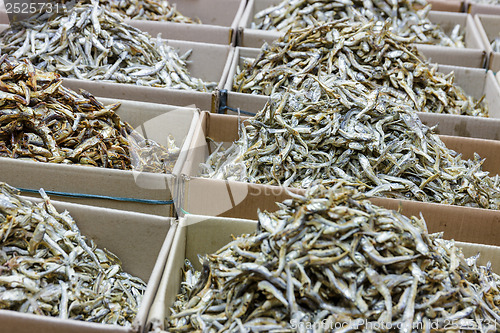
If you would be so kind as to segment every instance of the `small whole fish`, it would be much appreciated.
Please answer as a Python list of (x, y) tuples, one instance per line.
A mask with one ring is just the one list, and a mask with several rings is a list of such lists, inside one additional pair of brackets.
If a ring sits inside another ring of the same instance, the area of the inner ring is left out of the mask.
[(483, 97), (477, 100), (465, 93), (463, 89), (454, 83), (454, 73), (446, 75), (437, 71), (436, 67), (421, 59), (421, 55), (412, 43), (413, 39), (400, 36), (390, 30), (390, 21), (386, 20), (383, 29), (376, 29), (376, 22), (362, 19), (358, 22), (352, 22), (345, 18), (325, 24), (288, 32), (270, 45), (264, 45), (256, 59), (246, 59), (238, 70), (233, 81), (233, 91), (263, 95), (267, 95), (284, 90), (305, 78), (306, 74), (314, 75), (320, 85), (330, 88), (341, 86), (355, 86), (369, 95), (374, 92), (391, 96), (395, 103), (408, 106), (420, 112), (426, 112), (478, 116), (488, 117), (488, 108)]
[(259, 212), (258, 227), (254, 233), (241, 235), (214, 253), (200, 256), (201, 272), (197, 272), (187, 263), (180, 292), (165, 321), (165, 330), (169, 332), (296, 332), (317, 332), (379, 332), (386, 331), (417, 332), (444, 331), (452, 327), (457, 331), (493, 332), (500, 330), (499, 298), (500, 276), (491, 271), (491, 267), (476, 265), (477, 257), (466, 259), (454, 242), (441, 239), (439, 234), (428, 234), (424, 218), (406, 217), (397, 212), (373, 205), (362, 196), (340, 182), (328, 190), (321, 186), (312, 187), (304, 197), (296, 196), (279, 204), (280, 210), (273, 213)]
[(174, 139), (170, 134), (167, 147), (145, 138), (131, 127), (128, 123), (122, 121), (114, 111), (120, 107), (120, 102), (105, 106), (89, 93), (84, 91), (78, 93), (64, 87), (60, 75), (52, 72), (44, 72), (37, 69), (27, 60), (19, 61), (4, 54), (0, 59), (0, 157), (5, 157), (52, 163), (77, 164), (98, 167), (159, 173), (171, 173), (180, 150), (175, 144)]
[(358, 21), (362, 18), (375, 22), (374, 30), (382, 28), (385, 20), (390, 20), (389, 28), (394, 34), (406, 38), (414, 38), (415, 43), (446, 46), (460, 48), (464, 48), (464, 32), (459, 25), (455, 25), (449, 35), (438, 25), (431, 22), (428, 17), (431, 6), (424, 0), (307, 0), (283, 0), (282, 2), (264, 9), (256, 13), (251, 24), (251, 29), (274, 30), (285, 32), (291, 29), (296, 30), (318, 25), (345, 18), (351, 21)]
[(76, 223), (67, 211), (58, 213), (43, 190), (39, 191), (44, 201), (37, 205), (18, 196), (17, 190), (4, 183), (0, 183), (0, 309), (60, 318), (126, 326), (131, 326), (141, 303), (147, 285), (142, 280), (123, 271), (118, 257), (109, 251), (97, 248), (93, 242), (82, 235)]
[(27, 20), (14, 23), (11, 27), (0, 34), (0, 53), (23, 59), (28, 59), (39, 69), (58, 73), (65, 77), (98, 81), (105, 81), (184, 90), (212, 91), (217, 84), (190, 77), (185, 59), (191, 54), (189, 52), (181, 56), (159, 36), (155, 39), (148, 34), (125, 23), (123, 16), (112, 12), (94, 1), (90, 4), (78, 4), (62, 14), (51, 16), (47, 13), (40, 13)]

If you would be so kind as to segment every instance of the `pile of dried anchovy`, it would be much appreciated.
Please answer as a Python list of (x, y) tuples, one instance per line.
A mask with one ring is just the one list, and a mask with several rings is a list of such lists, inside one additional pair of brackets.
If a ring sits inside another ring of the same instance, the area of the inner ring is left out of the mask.
[(427, 16), (432, 7), (422, 0), (396, 0), (392, 1), (384, 0), (307, 0), (284, 0), (278, 4), (265, 9), (255, 14), (251, 27), (254, 29), (286, 31), (290, 29), (299, 29), (325, 23), (344, 18), (354, 21), (358, 20), (362, 17), (377, 22), (374, 28), (379, 30), (385, 20), (390, 19), (390, 28), (392, 32), (402, 37), (414, 37), (416, 43), (437, 45), (461, 48), (465, 47), (463, 40), (465, 33), (460, 31), (460, 25), (456, 25), (449, 36), (436, 24), (432, 23)]
[(475, 3), (491, 5), (496, 5), (500, 4), (500, 0), (468, 0)]
[(241, 128), (240, 139), (225, 151), (220, 144), (205, 163), (201, 164), (201, 175), (205, 177), (243, 181), (253, 183), (309, 188), (315, 182), (330, 186), (340, 180), (345, 180), (371, 196), (383, 196), (449, 204), (495, 209), (500, 209), (500, 176), (491, 177), (480, 168), (483, 162), (477, 155), (474, 160), (463, 160), (460, 155), (446, 147), (432, 129), (422, 124), (414, 110), (394, 102), (391, 95), (379, 90), (366, 93), (361, 84), (348, 80), (337, 80), (327, 88), (314, 76), (306, 76), (305, 80), (296, 87), (290, 85), (287, 92), (275, 93), (270, 101), (256, 116), (245, 121)]
[(175, 146), (174, 138), (170, 136), (168, 147), (164, 147), (151, 140), (146, 139), (132, 129), (130, 125), (122, 121), (115, 111), (121, 104), (117, 103), (106, 106), (101, 103), (93, 96), (86, 92), (79, 94), (62, 86), (62, 80), (58, 74), (39, 71), (27, 60), (19, 61), (3, 55), (0, 59), (0, 156), (55, 163), (78, 164), (108, 168), (123, 169), (161, 173), (171, 173), (180, 149)]
[(215, 83), (207, 83), (200, 79), (190, 77), (184, 60), (189, 56), (189, 52), (182, 56), (178, 55), (175, 49), (169, 46), (160, 38), (154, 39), (149, 35), (125, 23), (122, 16), (109, 11), (95, 2), (91, 5), (77, 5), (63, 14), (47, 19), (46, 13), (33, 16), (29, 20), (18, 22), (0, 34), (0, 52), (19, 58), (29, 58), (37, 68), (56, 72), (66, 77), (99, 81), (107, 81), (176, 89), (208, 91), (215, 87)]
[(259, 213), (258, 230), (252, 234), (240, 236), (214, 253), (202, 256), (203, 271), (195, 274), (189, 267), (179, 295), (166, 322), (168, 332), (202, 331), (207, 332), (270, 332), (312, 332), (311, 326), (315, 327), (317, 332), (382, 332), (397, 329), (401, 332), (418, 332), (443, 331), (447, 328), (491, 332), (500, 330), (500, 277), (491, 271), (490, 267), (476, 266), (476, 256), (467, 260), (453, 242), (441, 240), (439, 234), (428, 234), (424, 219), (408, 218), (396, 212), (376, 206), (367, 201), (361, 201), (345, 189), (316, 187), (310, 190), (307, 196), (285, 201), (277, 213)]
[(314, 74), (322, 86), (331, 88), (340, 85), (356, 86), (367, 94), (375, 90), (388, 95), (397, 103), (409, 106), (421, 112), (445, 113), (478, 116), (488, 116), (488, 109), (486, 104), (471, 97), (455, 84), (453, 74), (444, 75), (438, 72), (427, 63), (419, 59), (420, 55), (409, 39), (393, 33), (388, 29), (388, 23), (379, 31), (374, 30), (376, 23), (367, 21), (353, 22), (344, 19), (319, 26), (289, 32), (271, 45), (264, 45), (259, 56), (244, 63), (243, 67), (234, 78), (233, 89), (239, 92), (269, 95), (303, 80), (306, 74)]
[[(176, 9), (176, 4), (171, 4), (166, 0), (99, 0), (99, 3), (103, 6), (113, 11), (132, 19), (142, 20), (165, 21), (180, 23), (193, 23), (200, 24), (201, 22), (199, 19), (195, 19), (185, 16)], [(78, 1), (81, 3), (90, 3), (90, 0)]]
[(82, 235), (76, 224), (67, 211), (58, 214), (43, 190), (39, 190), (45, 202), (36, 205), (19, 197), (14, 189), (4, 183), (0, 184), (0, 308), (34, 314), (95, 322), (130, 326), (137, 312), (147, 285), (140, 279), (122, 271), (121, 263), (117, 257), (109, 251), (98, 249)]

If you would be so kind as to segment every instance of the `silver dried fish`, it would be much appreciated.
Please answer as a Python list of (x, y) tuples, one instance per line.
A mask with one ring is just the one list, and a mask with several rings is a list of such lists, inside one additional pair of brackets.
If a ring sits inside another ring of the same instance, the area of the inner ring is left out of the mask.
[(279, 204), (280, 210), (274, 213), (259, 213), (257, 232), (247, 235), (241, 235), (214, 253), (200, 257), (203, 268), (198, 277), (190, 265), (186, 266), (181, 292), (165, 322), (167, 332), (203, 331), (203, 332), (378, 332), (397, 330), (401, 332), (421, 332), (440, 331), (452, 327), (457, 331), (493, 332), (500, 330), (499, 299), (500, 276), (492, 272), (489, 266), (479, 267), (472, 258), (469, 264), (453, 241), (444, 241), (436, 234), (428, 234), (423, 218), (408, 218), (394, 211), (381, 208), (363, 200), (363, 196), (339, 184), (328, 190), (320, 186), (311, 188), (305, 197), (298, 196)]

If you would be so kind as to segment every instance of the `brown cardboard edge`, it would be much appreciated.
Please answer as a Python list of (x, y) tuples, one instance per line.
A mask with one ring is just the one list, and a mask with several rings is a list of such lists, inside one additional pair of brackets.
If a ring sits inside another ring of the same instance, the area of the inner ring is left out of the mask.
[(153, 284), (154, 288), (147, 290), (143, 298), (143, 302), (147, 300), (146, 306), (140, 308), (141, 311), (139, 312), (137, 318), (140, 312), (140, 322), (134, 323), (132, 327), (134, 331), (139, 332), (147, 332), (147, 326), (149, 314), (157, 294), (160, 283), (162, 279), (162, 274), (165, 268), (173, 241), (177, 227), (177, 223), (171, 223), (170, 228), (168, 232), (159, 254), (157, 262), (151, 274), (154, 278), (154, 280), (150, 282)]
[(487, 14), (500, 15), (500, 6), (497, 5), (479, 4), (466, 0), (465, 1), (465, 12), (466, 12), (472, 15), (483, 14)]

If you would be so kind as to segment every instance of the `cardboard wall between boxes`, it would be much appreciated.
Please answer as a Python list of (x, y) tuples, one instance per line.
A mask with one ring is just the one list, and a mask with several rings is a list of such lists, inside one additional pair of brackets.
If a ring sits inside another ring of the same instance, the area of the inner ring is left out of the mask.
[[(215, 111), (215, 103), (217, 94), (215, 90), (211, 92), (203, 92), (191, 90), (182, 90), (157, 87), (153, 87), (102, 81), (81, 80), (74, 78), (65, 78), (62, 85), (75, 90), (83, 89), (97, 96), (171, 105), (186, 106), (190, 106), (194, 105), (199, 108), (205, 110), (211, 110)], [(233, 48), (227, 45), (221, 45), (175, 40), (166, 40), (166, 43), (174, 48), (182, 55), (191, 49), (193, 51), (188, 59), (187, 68), (190, 75), (208, 82), (216, 82), (218, 89), (222, 88), (223, 80), (227, 75), (232, 59)], [(5, 30), (9, 25), (0, 24), (0, 31)]]
[[(79, 165), (68, 165), (20, 160), (8, 158), (0, 158), (0, 168), (1, 180), (13, 186), (25, 189), (37, 190), (42, 187), (48, 191), (53, 191), (82, 194), (146, 200), (172, 201), (176, 195), (176, 178), (171, 174), (157, 174), (145, 172), (141, 173), (132, 171), (90, 167)], [(179, 174), (187, 154), (199, 115), (196, 109), (127, 101), (119, 101), (123, 103), (117, 111), (122, 120), (127, 122), (146, 137), (159, 143), (165, 145), (169, 134), (175, 138), (177, 146), (182, 149), (174, 167), (173, 174)], [(156, 204), (140, 202), (110, 200), (98, 197), (82, 198), (68, 198), (59, 196), (58, 200), (64, 201), (69, 200), (82, 204), (91, 205), (165, 216), (175, 216), (174, 204)], [(99, 99), (106, 105), (120, 100)]]
[(59, 212), (67, 210), (76, 222), (83, 235), (93, 240), (99, 248), (106, 248), (118, 256), (122, 262), (124, 271), (143, 279), (148, 285), (133, 326), (128, 328), (115, 325), (108, 325), (20, 313), (8, 310), (0, 310), (1, 332), (28, 333), (61, 333), (65, 332), (86, 333), (139, 333), (144, 328), (149, 310), (155, 296), (172, 242), (174, 236), (176, 224), (171, 225), (174, 221), (173, 219), (143, 214), (52, 201), (54, 205)]
[[(195, 132), (189, 152), (182, 170), (182, 194), (179, 198), (179, 203), (184, 213), (202, 215), (253, 219), (257, 219), (257, 209), (274, 211), (278, 208), (274, 202), (280, 202), (290, 197), (288, 190), (297, 193), (305, 193), (301, 190), (268, 185), (211, 179), (197, 177), (200, 163), (205, 162), (210, 150), (206, 139), (207, 135), (216, 142), (224, 142), (228, 144), (238, 139), (238, 117), (234, 116), (211, 114), (203, 111), (200, 121), (200, 125)], [(395, 209), (401, 208), (403, 214), (408, 216), (417, 215), (421, 212), (440, 228), (429, 231), (434, 232), (447, 227), (452, 220), (459, 228), (449, 230), (448, 237), (463, 241), (459, 237), (463, 230), (468, 229), (467, 241), (494, 244), (500, 239), (500, 211), (482, 209), (413, 201), (382, 198), (372, 198), (373, 202), (386, 208)], [(492, 175), (500, 174), (500, 141), (483, 140), (448, 136), (440, 136), (448, 147), (462, 153), (464, 158), (471, 158), (475, 152), (486, 158), (483, 169), (491, 172)], [(470, 221), (475, 221), (473, 226)]]
[[(163, 323), (164, 318), (171, 314), (169, 310), (175, 300), (176, 296), (180, 291), (181, 277), (181, 271), (185, 259), (189, 259), (197, 270), (202, 269), (197, 256), (213, 253), (232, 240), (232, 235), (237, 236), (242, 234), (254, 232), (256, 228), (256, 221), (246, 220), (240, 220), (193, 215), (186, 215), (179, 223), (162, 279), (147, 322)], [(463, 252), (466, 257), (474, 256), (479, 250), (481, 254), (478, 263), (484, 265), (491, 260), (493, 272), (500, 272), (500, 247), (490, 245), (456, 242), (457, 247), (463, 247)], [(462, 230), (461, 238), (467, 239), (467, 230)], [(430, 229), (433, 223), (432, 219), (425, 219)], [(444, 238), (449, 239), (446, 228), (444, 232)], [(453, 220), (447, 229), (454, 228)]]
[[(446, 74), (451, 72), (455, 74), (455, 83), (464, 89), (466, 93), (479, 100), (483, 95), (489, 107), (490, 118), (444, 114), (418, 113), (423, 123), (431, 127), (437, 125), (436, 133), (447, 135), (470, 137), (494, 140), (500, 140), (500, 134), (496, 129), (500, 127), (500, 86), (493, 73), (484, 69), (459, 67), (446, 65), (438, 65), (438, 70)], [(242, 58), (256, 58), (260, 49), (237, 47), (233, 55), (233, 59), (224, 82), (224, 88), (227, 92), (224, 101), (229, 108), (219, 111), (235, 115), (239, 108), (244, 116), (250, 113), (254, 114), (261, 110), (269, 99), (267, 96), (233, 92), (233, 81), (238, 66), (242, 67)], [(221, 109), (221, 94), (218, 103)]]
[[(429, 20), (433, 23), (437, 24), (449, 35), (456, 24), (459, 24), (465, 33), (465, 48), (456, 48), (432, 45), (417, 44), (417, 48), (422, 54), (433, 62), (443, 64), (468, 67), (476, 67), (480, 68), (484, 67), (486, 60), (486, 51), (472, 16), (465, 13), (457, 13), (437, 11), (431, 11), (429, 14)], [(259, 48), (266, 42), (269, 44), (285, 34), (281, 32), (266, 30), (251, 29), (251, 23), (256, 13), (270, 6), (278, 4), (282, 0), (249, 0), (241, 18), (238, 30), (237, 46)]]

